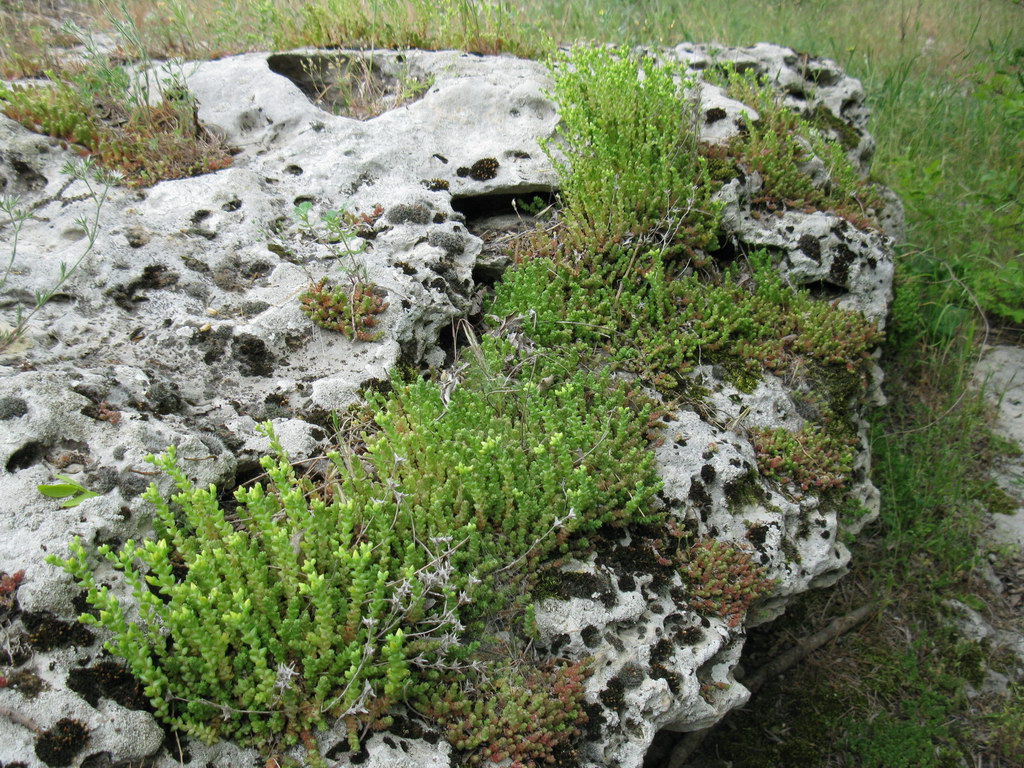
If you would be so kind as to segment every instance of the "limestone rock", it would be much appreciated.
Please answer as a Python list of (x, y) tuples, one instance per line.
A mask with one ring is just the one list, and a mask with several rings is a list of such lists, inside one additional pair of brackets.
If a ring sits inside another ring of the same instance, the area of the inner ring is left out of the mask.
[[(1005, 345), (993, 345), (985, 348), (975, 368), (975, 383), (983, 388), (996, 413), (993, 429), (995, 433), (1020, 449), (1024, 449), (1024, 348)], [(992, 469), (993, 477), (1009, 496), (1018, 501), (1018, 507), (1013, 514), (990, 514), (991, 537), (996, 545), (1007, 546), (1018, 552), (1024, 553), (1024, 458), (1018, 455), (1003, 458)]]
[[(64, 289), (35, 316), (22, 346), (0, 356), (0, 569), (27, 573), (17, 595), (22, 611), (69, 622), (82, 608), (66, 574), (44, 563), (45, 554), (63, 555), (75, 534), (90, 546), (141, 537), (150, 531), (152, 512), (139, 496), (151, 480), (168, 489), (143, 458), (174, 443), (198, 483), (230, 486), (268, 447), (252, 428), (272, 419), (294, 460), (313, 458), (325, 447), (331, 411), (342, 411), (400, 363), (443, 366), (445, 328), (478, 310), (481, 284), (493, 280), (506, 263), (485, 253), (478, 224), (521, 216), (509, 206), (513, 196), (552, 193), (558, 179), (537, 141), (555, 135), (558, 118), (545, 68), (537, 62), (445, 52), (297, 51), (237, 56), (186, 67), (202, 121), (238, 150), (232, 167), (203, 176), (161, 183), (148, 190), (112, 189), (102, 209), (96, 246)], [(665, 487), (659, 499), (670, 519), (700, 535), (749, 545), (778, 586), (738, 627), (693, 611), (680, 573), (664, 567), (641, 530), (624, 536), (587, 560), (563, 566), (564, 595), (546, 598), (536, 608), (540, 638), (554, 654), (596, 659), (586, 688), (592, 726), (579, 754), (587, 768), (639, 768), (657, 730), (695, 730), (711, 725), (749, 696), (733, 677), (744, 643), (744, 627), (774, 619), (792, 596), (840, 577), (850, 556), (838, 538), (840, 513), (813, 494), (784, 489), (760, 475), (748, 428), (804, 425), (794, 383), (768, 376), (751, 392), (741, 392), (709, 365), (691, 374), (708, 395), (703, 405), (670, 411), (656, 456)], [(782, 269), (789, 281), (883, 323), (891, 295), (892, 239), (824, 211), (757, 218), (749, 210), (755, 179), (726, 186), (725, 235), (738, 250), (768, 246), (785, 254)], [(100, 636), (80, 636), (73, 646), (37, 652), (23, 663), (49, 686), (32, 701), (13, 688), (0, 689), (0, 706), (27, 712), (45, 729), (65, 715), (85, 723), (90, 737), (72, 765), (105, 752), (114, 764), (154, 756), (158, 766), (250, 766), (259, 756), (229, 743), (161, 745), (161, 732), (150, 715), (99, 696), (93, 705), (68, 686), (71, 668), (101, 662)], [(73, 264), (85, 247), (78, 218), (95, 212), (80, 181), (69, 185), (58, 169), (72, 154), (0, 116), (0, 189), (19, 194), (35, 211), (20, 237), (17, 265), (3, 289), (4, 312), (52, 285), (62, 263)], [(805, 111), (825, 109), (862, 172), (873, 151), (862, 87), (834, 64), (763, 43), (744, 50), (685, 44), (659, 54), (686, 63), (695, 73), (726, 60), (757, 69), (782, 87), (788, 104)], [(313, 325), (299, 308), (299, 294), (324, 276), (338, 285), (373, 284), (387, 302), (367, 342)], [(379, 734), (368, 738), (364, 766), (450, 766), (447, 743)], [(743, 106), (703, 83), (704, 140), (720, 144), (736, 134)], [(40, 767), (30, 731), (0, 716), (0, 762)], [(37, 493), (60, 472), (101, 494), (69, 510)], [(868, 511), (877, 510), (877, 493), (868, 479), (867, 439), (862, 439), (851, 485)], [(378, 85), (355, 100), (328, 77), (357, 66)], [(319, 739), (333, 766), (353, 762), (331, 750), (347, 738), (341, 725)], [(345, 236), (324, 236), (320, 215), (349, 211)], [(10, 247), (10, 232), (0, 231), (0, 253)]]

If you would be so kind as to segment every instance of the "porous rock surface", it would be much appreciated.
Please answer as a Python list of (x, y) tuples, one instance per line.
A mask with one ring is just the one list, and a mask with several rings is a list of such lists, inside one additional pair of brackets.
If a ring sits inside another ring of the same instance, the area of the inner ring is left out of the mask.
[[(508, 261), (485, 251), (479, 231), (508, 213), (508, 196), (551, 192), (558, 181), (537, 140), (555, 134), (558, 117), (545, 67), (532, 61), (446, 52), (374, 52), (372, 66), (383, 83), (429, 83), (423, 96), (364, 121), (333, 113), (311, 100), (310, 72), (326, 70), (358, 52), (298, 51), (233, 57), (186, 67), (203, 122), (238, 150), (231, 168), (199, 177), (165, 182), (146, 190), (112, 189), (100, 213), (100, 235), (78, 274), (33, 320), (26, 338), (0, 359), (0, 570), (26, 573), (17, 595), (21, 613), (5, 622), (1, 667), (31, 671), (43, 689), (33, 697), (17, 686), (0, 687), (0, 707), (25, 714), (44, 731), (65, 716), (84, 722), (90, 735), (70, 764), (120, 764), (150, 756), (160, 767), (253, 765), (257, 755), (231, 744), (173, 743), (133, 696), (76, 693), (75, 671), (102, 665), (101, 636), (70, 623), (82, 607), (67, 575), (43, 561), (47, 554), (64, 555), (74, 534), (91, 546), (146, 534), (153, 514), (139, 494), (154, 477), (142, 457), (174, 443), (197, 483), (228, 485), (252, 467), (266, 444), (252, 433), (256, 422), (271, 418), (294, 460), (320, 454), (326, 443), (329, 414), (353, 402), (399, 362), (443, 366), (445, 329), (478, 309), (480, 290)], [(565, 564), (566, 595), (544, 599), (536, 611), (541, 640), (558, 655), (594, 658), (587, 688), (589, 732), (579, 750), (581, 766), (637, 768), (658, 729), (689, 731), (712, 725), (749, 695), (733, 677), (748, 627), (777, 617), (791, 596), (839, 578), (848, 559), (835, 510), (810, 493), (795, 493), (759, 476), (748, 428), (784, 426), (796, 430), (806, 422), (793, 393), (803, 384), (768, 376), (750, 393), (738, 391), (711, 365), (692, 373), (709, 394), (702, 406), (669, 413), (656, 457), (665, 486), (658, 499), (677, 523), (705, 536), (750, 544), (779, 585), (736, 628), (687, 608), (686, 585), (678, 573), (659, 566), (640, 533), (626, 535), (586, 561)], [(824, 212), (752, 217), (756, 178), (723, 188), (725, 237), (742, 249), (768, 245), (784, 253), (787, 278), (883, 323), (892, 276), (892, 238)], [(34, 209), (19, 238), (16, 265), (0, 299), (5, 317), (53, 282), (61, 262), (74, 263), (85, 245), (77, 219), (94, 211), (80, 181), (69, 185), (59, 168), (72, 155), (57, 144), (0, 116), (0, 187)], [(872, 150), (862, 87), (833, 64), (766, 44), (735, 50), (687, 44), (658, 52), (699, 72), (722, 60), (757, 69), (781, 85), (791, 106), (810, 111), (823, 107), (843, 126), (851, 157), (865, 172)], [(387, 291), (376, 342), (359, 342), (314, 326), (299, 309), (298, 293), (324, 274), (339, 282), (355, 274)], [(365, 767), (449, 766), (453, 758), (447, 743), (377, 735), (368, 741)], [(296, 222), (291, 210), (305, 201), (319, 211), (342, 208), (366, 215), (357, 249), (316, 241)], [(705, 141), (723, 142), (740, 130), (742, 106), (704, 83)], [(42, 766), (34, 750), (36, 735), (25, 724), (0, 716), (0, 762)], [(101, 494), (69, 510), (35, 491), (59, 471)], [(851, 486), (869, 512), (878, 506), (863, 439)], [(31, 644), (31, 623), (45, 622), (64, 645)], [(346, 738), (341, 731), (322, 735), (324, 751)], [(0, 231), (0, 252), (10, 253), (10, 227)], [(899, 209), (892, 209), (890, 234), (898, 234)]]
[[(983, 388), (995, 412), (993, 431), (1019, 449), (1024, 449), (1024, 348), (1010, 345), (991, 345), (984, 348), (974, 371), (976, 384)], [(992, 468), (992, 476), (1009, 497), (1018, 501), (1018, 508), (1010, 514), (994, 514), (990, 516), (992, 541), (998, 545), (1008, 546), (1024, 557), (1024, 455), (1003, 456)]]

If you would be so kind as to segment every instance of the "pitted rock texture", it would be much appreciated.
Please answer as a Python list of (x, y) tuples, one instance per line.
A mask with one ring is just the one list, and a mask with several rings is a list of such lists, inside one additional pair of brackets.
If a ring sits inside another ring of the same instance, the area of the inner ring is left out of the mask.
[[(152, 511), (139, 495), (152, 479), (169, 489), (143, 458), (174, 443), (197, 483), (227, 486), (253, 470), (267, 442), (253, 434), (256, 423), (270, 418), (294, 460), (317, 456), (327, 444), (331, 412), (343, 410), (400, 363), (442, 367), (451, 357), (442, 340), (453, 322), (480, 311), (480, 292), (510, 261), (475, 234), (484, 228), (523, 226), (524, 218), (508, 206), (515, 195), (552, 197), (558, 178), (537, 141), (555, 136), (559, 118), (546, 69), (537, 62), (445, 52), (373, 52), (373, 74), (384, 86), (381, 104), (350, 116), (331, 112), (331, 99), (313, 100), (302, 72), (351, 71), (364, 52), (302, 50), (231, 57), (186, 67), (202, 121), (237, 150), (232, 168), (143, 190), (112, 189), (100, 213), (100, 237), (76, 275), (33, 319), (26, 339), (0, 356), (0, 569), (27, 572), (17, 596), (21, 612), (69, 621), (84, 608), (68, 576), (43, 562), (47, 554), (65, 555), (70, 536), (79, 535), (88, 547), (138, 538), (151, 530)], [(693, 730), (710, 726), (749, 696), (732, 675), (743, 649), (744, 627), (774, 619), (792, 596), (841, 577), (850, 554), (838, 540), (840, 512), (813, 494), (783, 488), (759, 475), (749, 428), (804, 425), (797, 391), (810, 384), (767, 376), (752, 392), (741, 392), (709, 365), (689, 374), (707, 394), (700, 406), (670, 407), (656, 455), (665, 486), (659, 501), (673, 524), (699, 535), (748, 544), (779, 584), (736, 628), (692, 609), (680, 572), (663, 564), (649, 531), (625, 531), (586, 561), (565, 563), (556, 592), (536, 607), (541, 642), (554, 654), (594, 660), (586, 691), (591, 724), (578, 755), (585, 768), (637, 768), (658, 729)], [(161, 768), (253, 765), (260, 756), (231, 744), (162, 743), (162, 731), (146, 709), (128, 709), (103, 688), (83, 695), (69, 671), (105, 662), (98, 636), (1, 660), (41, 678), (45, 689), (32, 699), (13, 687), (0, 688), (0, 707), (23, 712), (45, 729), (67, 716), (83, 722), (90, 736), (71, 765), (152, 760)], [(789, 280), (882, 323), (891, 294), (892, 238), (825, 212), (751, 216), (756, 178), (725, 186), (724, 238), (736, 249), (770, 246), (786, 255), (781, 267)], [(34, 210), (20, 235), (16, 265), (0, 297), (4, 317), (53, 283), (62, 262), (74, 264), (85, 245), (77, 219), (95, 212), (82, 183), (70, 184), (60, 171), (69, 151), (0, 116), (0, 187)], [(778, 82), (794, 109), (827, 111), (850, 156), (865, 174), (873, 148), (862, 87), (833, 64), (764, 43), (741, 50), (684, 44), (658, 54), (685, 63), (696, 73), (728, 60)], [(374, 342), (360, 342), (313, 325), (299, 309), (299, 293), (322, 277), (375, 283), (387, 297)], [(386, 768), (454, 765), (451, 747), (441, 740), (379, 735), (368, 738), (362, 764)], [(704, 141), (721, 144), (737, 133), (745, 107), (703, 83)], [(31, 731), (0, 716), (0, 762), (39, 767)], [(293, 209), (308, 203), (311, 223), (326, 211), (349, 210), (356, 234), (332, 243), (295, 218)], [(35, 491), (60, 472), (101, 494), (69, 510)], [(869, 514), (877, 509), (877, 493), (867, 478), (868, 452), (862, 438), (851, 490)], [(352, 765), (341, 726), (318, 738), (331, 766)], [(414, 99), (400, 103), (394, 86), (402, 80), (430, 85)], [(0, 616), (13, 638), (26, 629), (22, 615)], [(887, 213), (886, 233), (899, 232), (898, 204)], [(9, 253), (12, 231), (0, 228), (0, 253)], [(108, 568), (97, 579), (126, 591)]]
[[(993, 432), (1024, 451), (1024, 348), (1006, 345), (985, 346), (974, 372), (976, 384), (983, 388), (995, 412)], [(1007, 546), (1024, 555), (1024, 472), (1024, 455), (1003, 456), (992, 469), (992, 476), (1009, 497), (1019, 502), (1013, 514), (994, 514), (990, 516), (991, 538), (995, 544)]]
[[(867, 129), (870, 111), (865, 102), (865, 93), (860, 81), (847, 76), (835, 62), (768, 43), (761, 43), (748, 47), (724, 47), (706, 44), (681, 43), (664, 56), (685, 63), (691, 71), (699, 72), (727, 62), (738, 72), (754, 71), (776, 84), (783, 95), (785, 105), (807, 116), (819, 114), (832, 137), (840, 141), (858, 168), (865, 174), (876, 146)], [(709, 110), (721, 105), (713, 104), (705, 94), (704, 99), (706, 120), (712, 116), (707, 114)]]

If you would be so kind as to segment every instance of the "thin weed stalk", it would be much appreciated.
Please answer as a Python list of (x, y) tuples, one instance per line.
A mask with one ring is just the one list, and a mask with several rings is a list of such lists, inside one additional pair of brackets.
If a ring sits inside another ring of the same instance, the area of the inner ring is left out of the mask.
[[(100, 214), (111, 186), (116, 182), (116, 178), (107, 172), (97, 169), (89, 158), (76, 162), (70, 162), (62, 168), (62, 173), (85, 184), (87, 189), (86, 197), (94, 202), (92, 213), (78, 218), (75, 222), (85, 234), (85, 249), (69, 267), (65, 261), (60, 263), (58, 276), (52, 286), (43, 291), (36, 291), (32, 307), (26, 311), (20, 304), (17, 308), (13, 323), (8, 330), (0, 331), (0, 351), (7, 349), (23, 337), (31, 320), (64, 286), (75, 274), (93, 249), (100, 230), (99, 225)], [(6, 284), (18, 255), (18, 241), (21, 228), (32, 215), (25, 209), (20, 207), (19, 199), (6, 195), (0, 203), (0, 208), (8, 217), (13, 233), (8, 264), (0, 285), (0, 289)]]

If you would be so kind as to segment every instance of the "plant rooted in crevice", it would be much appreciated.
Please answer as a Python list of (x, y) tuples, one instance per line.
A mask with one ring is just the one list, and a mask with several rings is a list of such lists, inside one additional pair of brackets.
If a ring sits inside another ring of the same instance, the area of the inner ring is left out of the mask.
[[(744, 112), (744, 132), (730, 143), (730, 153), (740, 165), (759, 174), (762, 182), (761, 200), (771, 207), (779, 203), (792, 207), (834, 211), (861, 226), (870, 226), (872, 217), (880, 211), (883, 201), (872, 186), (861, 178), (846, 154), (842, 143), (829, 138), (809, 120), (783, 105), (781, 94), (769, 83), (763, 81), (752, 71), (741, 73), (727, 69), (724, 83), (729, 96), (753, 108), (757, 113), (757, 120)], [(811, 174), (816, 162), (821, 165), (817, 181)], [(821, 107), (838, 123), (846, 125), (825, 108)]]
[(751, 604), (757, 599), (770, 593), (778, 581), (766, 576), (767, 567), (754, 564), (751, 552), (735, 544), (715, 539), (702, 539), (694, 544), (687, 552), (681, 570), (690, 587), (690, 605), (694, 610), (722, 617), (730, 628), (739, 626)]
[(722, 205), (711, 199), (715, 188), (699, 148), (700, 104), (693, 94), (694, 82), (683, 67), (659, 65), (651, 56), (639, 56), (624, 49), (612, 51), (603, 48), (577, 47), (556, 57), (551, 67), (555, 85), (552, 96), (559, 103), (561, 119), (558, 139), (541, 143), (560, 178), (564, 229), (560, 236), (569, 251), (607, 250), (625, 242), (660, 246), (670, 252), (709, 248), (715, 244)]
[(783, 428), (753, 430), (752, 439), (762, 474), (785, 485), (794, 483), (804, 491), (837, 489), (844, 487), (852, 471), (857, 443), (856, 437), (835, 434), (816, 424), (808, 424), (796, 433)]
[(375, 330), (379, 316), (391, 305), (384, 300), (387, 292), (372, 283), (354, 281), (350, 287), (331, 286), (325, 276), (301, 294), (299, 298), (302, 310), (316, 324), (326, 329), (340, 332), (353, 340), (367, 342), (377, 341), (383, 333)]
[[(534, 676), (490, 670), (474, 655), (492, 626), (523, 636), (526, 630), (530, 583), (539, 566), (558, 553), (571, 554), (587, 547), (586, 535), (605, 525), (621, 526), (649, 519), (648, 504), (659, 485), (643, 428), (650, 410), (631, 406), (629, 393), (607, 375), (581, 371), (579, 358), (526, 356), (507, 343), (489, 337), (472, 349), (457, 383), (395, 382), (391, 394), (373, 398), (379, 431), (366, 439), (364, 454), (331, 454), (335, 475), (317, 486), (297, 476), (268, 423), (262, 427), (275, 453), (262, 459), (270, 483), (235, 490), (237, 508), (229, 515), (219, 506), (217, 488), (196, 488), (177, 465), (174, 447), (151, 461), (172, 479), (178, 491), (167, 500), (153, 484), (145, 498), (156, 507), (156, 539), (97, 551), (124, 574), (140, 613), (133, 620), (106, 586), (97, 583), (89, 552), (75, 539), (68, 559), (50, 558), (77, 578), (97, 612), (80, 618), (113, 632), (107, 648), (125, 659), (161, 719), (185, 733), (210, 741), (230, 738), (274, 752), (342, 720), (355, 750), (367, 729), (389, 727), (392, 706), (425, 701), (440, 709), (455, 676), (481, 670), (480, 689), (494, 691), (494, 703), (473, 703), (479, 716), (465, 744), (526, 758), (566, 746), (579, 719), (580, 668), (572, 665)], [(537, 713), (555, 732), (519, 746), (503, 740), (499, 729), (540, 727), (525, 715), (553, 695), (561, 704)]]

